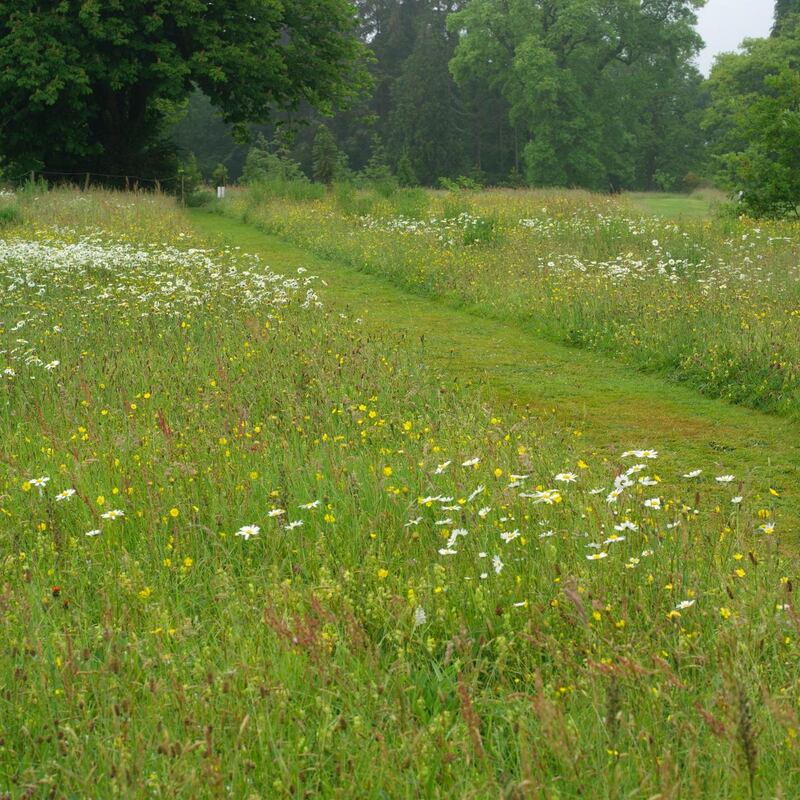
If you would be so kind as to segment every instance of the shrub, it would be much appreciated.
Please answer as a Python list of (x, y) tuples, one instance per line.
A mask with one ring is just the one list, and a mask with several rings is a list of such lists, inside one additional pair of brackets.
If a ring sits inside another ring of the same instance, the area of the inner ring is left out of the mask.
[(454, 180), (447, 177), (439, 177), (439, 183), (441, 188), (454, 192), (466, 190), (469, 191), (476, 191), (481, 189), (481, 184), (473, 178), (461, 175)]
[(22, 211), (16, 203), (11, 203), (9, 204), (0, 205), (0, 228), (8, 227), (14, 225), (21, 224), (23, 220)]
[(223, 164), (219, 162), (212, 172), (212, 179), (214, 186), (225, 186), (228, 181), (228, 168)]
[(404, 151), (397, 163), (397, 176), (400, 187), (408, 188), (418, 186), (419, 182), (408, 152)]
[(338, 175), (342, 161), (340, 151), (333, 135), (327, 126), (323, 124), (317, 128), (312, 149), (314, 178), (329, 186)]
[(185, 196), (185, 202), (186, 206), (195, 208), (205, 206), (211, 203), (215, 200), (215, 193), (209, 190), (203, 189), (199, 189)]
[(680, 188), (680, 182), (676, 175), (661, 170), (657, 170), (654, 175), (653, 179), (658, 189), (664, 192), (674, 192)]
[(275, 142), (269, 143), (263, 135), (259, 134), (254, 144), (248, 152), (241, 179), (242, 183), (249, 184), (268, 181), (298, 182), (308, 181), (299, 164), (291, 158), (285, 148), (279, 143)]
[(176, 191), (184, 200), (188, 205), (190, 196), (199, 190), (203, 185), (203, 176), (201, 172), (195, 155), (192, 152), (186, 162), (180, 164), (177, 174)]
[(710, 186), (710, 183), (697, 173), (690, 171), (683, 177), (682, 182), (685, 189), (690, 192), (694, 191), (701, 188), (706, 188)]

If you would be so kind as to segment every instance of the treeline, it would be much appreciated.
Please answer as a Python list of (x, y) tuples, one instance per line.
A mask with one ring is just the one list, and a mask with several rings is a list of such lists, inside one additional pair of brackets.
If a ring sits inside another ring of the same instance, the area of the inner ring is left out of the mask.
[(694, 65), (702, 43), (696, 29), (696, 11), (705, 0), (284, 0), (218, 0), (198, 15), (196, 0), (178, 0), (156, 7), (144, 0), (120, 4), (44, 4), (31, 0), (0, 0), (0, 102), (6, 114), (0, 125), (0, 179), (13, 183), (36, 171), (51, 180), (91, 174), (126, 185), (129, 177), (184, 187), (226, 172), (230, 181), (277, 172), (281, 181), (304, 175), (323, 183), (368, 181), (412, 185), (583, 187), (599, 191), (634, 189), (682, 190), (711, 179), (740, 200), (746, 211), (763, 216), (796, 215), (800, 199), (800, 0), (776, 0), (773, 35), (746, 41), (741, 52), (720, 57), (707, 81)]
[[(358, 0), (359, 36), (370, 51), (374, 87), (369, 96), (350, 110), (327, 119), (303, 109), (283, 121), (299, 123), (290, 145), (291, 155), (312, 176), (314, 138), (320, 124), (327, 125), (344, 156), (342, 170), (362, 171), (377, 151), (403, 179), (429, 185), (462, 177), (490, 185), (577, 185), (594, 189), (681, 188), (703, 169), (705, 140), (699, 124), (709, 96), (693, 60), (701, 46), (691, 0), (655, 0), (633, 5), (623, 0), (542, 0), (522, 3), (503, 0)], [(246, 148), (236, 144), (204, 96), (193, 96), (187, 117), (177, 126), (175, 137), (184, 150), (195, 152), (205, 173), (221, 160), (235, 178), (243, 171)], [(273, 139), (276, 128), (258, 126), (253, 130)]]

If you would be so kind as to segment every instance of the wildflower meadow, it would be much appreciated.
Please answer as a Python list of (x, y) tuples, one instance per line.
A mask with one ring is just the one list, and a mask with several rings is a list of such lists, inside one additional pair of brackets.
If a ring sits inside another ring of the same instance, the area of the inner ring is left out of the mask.
[(580, 192), (537, 191), (433, 192), (420, 189), (400, 190), (387, 197), (376, 191), (356, 191), (346, 186), (327, 196), (293, 197), (283, 185), (257, 186), (234, 197), (228, 210), (318, 253), (343, 260), (365, 271), (386, 277), (406, 289), (503, 321), (509, 321), (550, 340), (603, 353), (643, 371), (664, 376), (713, 397), (795, 418), (800, 414), (800, 279), (796, 222), (755, 221), (729, 213), (674, 220), (646, 213), (627, 196), (603, 196)]
[[(328, 286), (302, 265), (279, 274), (259, 257), (199, 235), (173, 201), (163, 196), (62, 190), (1, 199), (18, 207), (0, 237), (0, 572), (0, 794), (5, 797), (371, 797), (661, 797), (795, 797), (800, 791), (800, 618), (795, 531), (785, 528), (782, 490), (764, 473), (756, 480), (723, 451), (712, 461), (668, 466), (657, 435), (618, 451), (590, 449), (549, 417), (454, 382), (419, 358), (418, 345), (365, 329), (362, 319), (327, 307)], [(537, 196), (535, 213), (511, 207), (491, 230), (502, 243), (464, 242), (472, 218), (417, 222), (372, 213), (345, 218), (325, 205), (250, 208), (289, 235), (390, 272), (393, 278), (442, 295), (463, 287), (462, 300), (519, 318), (525, 310), (540, 329), (551, 310), (550, 335), (566, 335), (569, 316), (594, 309), (586, 346), (606, 348), (615, 340), (626, 359), (649, 358), (668, 336), (699, 348), (679, 374), (710, 376), (730, 330), (751, 326), (754, 347), (781, 344), (781, 362), (797, 357), (792, 295), (775, 284), (796, 279), (796, 241), (787, 229), (729, 222), (726, 233), (631, 216), (605, 201)], [(750, 400), (793, 414), (789, 365), (770, 388), (740, 366), (744, 349), (729, 352)], [(530, 256), (541, 281), (520, 268), (527, 238), (535, 234), (548, 253)], [(618, 260), (613, 250), (621, 237), (635, 253)], [(620, 338), (624, 319), (639, 341)], [(751, 280), (729, 268), (734, 255)], [(556, 257), (569, 231), (572, 248)], [(497, 195), (479, 199), (496, 209)]]

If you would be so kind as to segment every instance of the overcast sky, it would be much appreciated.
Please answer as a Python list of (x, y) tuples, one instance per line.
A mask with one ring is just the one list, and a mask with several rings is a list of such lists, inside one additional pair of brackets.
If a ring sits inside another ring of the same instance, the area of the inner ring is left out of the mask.
[(706, 6), (698, 12), (698, 30), (706, 44), (706, 49), (700, 54), (699, 63), (701, 71), (707, 76), (715, 57), (718, 53), (735, 50), (744, 38), (766, 36), (769, 32), (773, 22), (774, 0), (708, 0)]

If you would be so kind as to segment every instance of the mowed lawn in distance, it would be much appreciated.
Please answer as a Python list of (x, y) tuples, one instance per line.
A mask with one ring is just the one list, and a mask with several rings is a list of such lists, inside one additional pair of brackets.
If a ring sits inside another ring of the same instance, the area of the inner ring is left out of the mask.
[(631, 192), (627, 196), (635, 206), (649, 213), (674, 219), (709, 218), (715, 210), (722, 206), (726, 201), (725, 195), (717, 190), (708, 189), (696, 191), (690, 194), (675, 194), (651, 192)]
[(525, 412), (426, 364), (423, 344), (384, 333), (325, 298), (338, 291), (304, 270), (273, 274), (264, 260), (197, 235), (165, 197), (59, 192), (16, 201), (24, 222), (4, 228), (0, 248), (0, 346), (3, 374), (0, 529), (3, 545), (0, 790), (32, 796), (220, 797), (686, 796), (792, 796), (798, 792), (798, 619), (793, 598), (797, 563), (779, 547), (781, 498), (743, 482), (735, 459), (679, 466), (640, 440), (612, 453), (589, 443), (542, 409)]

